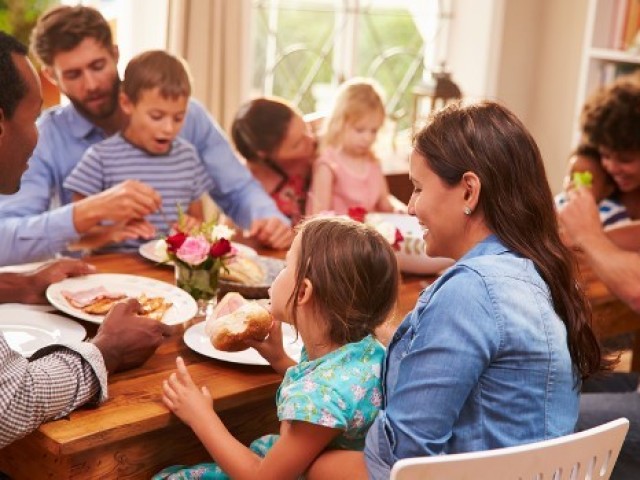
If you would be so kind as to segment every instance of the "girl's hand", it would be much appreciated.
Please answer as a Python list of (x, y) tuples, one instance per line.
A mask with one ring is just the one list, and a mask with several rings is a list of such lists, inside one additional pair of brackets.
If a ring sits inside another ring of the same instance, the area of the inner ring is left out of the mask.
[(285, 352), (283, 344), (283, 339), (281, 322), (274, 319), (269, 334), (264, 340), (260, 341), (250, 340), (246, 342), (249, 346), (257, 350), (260, 355), (267, 360), (278, 373), (284, 374), (287, 368), (295, 363)]
[(185, 423), (191, 427), (197, 422), (202, 422), (213, 413), (212, 406), (212, 398), (210, 393), (206, 386), (199, 388), (195, 385), (186, 367), (183, 359), (179, 355), (176, 359), (177, 372), (171, 374), (169, 378), (163, 382), (163, 390), (162, 399), (165, 405)]

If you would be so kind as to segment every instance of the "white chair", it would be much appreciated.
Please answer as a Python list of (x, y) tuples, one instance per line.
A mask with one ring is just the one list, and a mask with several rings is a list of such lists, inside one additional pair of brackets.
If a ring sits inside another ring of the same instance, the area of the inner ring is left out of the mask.
[(391, 470), (391, 480), (541, 480), (583, 480), (609, 479), (629, 427), (629, 421), (625, 418), (621, 418), (588, 430), (554, 439), (518, 446), (486, 451), (404, 459), (397, 462)]

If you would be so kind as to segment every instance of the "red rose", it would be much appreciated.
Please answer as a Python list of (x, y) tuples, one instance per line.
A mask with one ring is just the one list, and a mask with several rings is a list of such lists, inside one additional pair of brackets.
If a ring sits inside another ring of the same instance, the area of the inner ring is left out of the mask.
[(365, 217), (367, 213), (366, 209), (360, 206), (355, 206), (357, 207), (352, 207), (348, 208), (348, 216), (352, 219), (359, 222), (364, 223)]
[(214, 258), (222, 257), (224, 255), (230, 252), (232, 248), (228, 239), (222, 238), (213, 244), (210, 249), (210, 255)]
[(173, 235), (166, 237), (167, 248), (168, 253), (175, 253), (182, 245), (186, 241), (187, 235), (183, 232), (178, 232)]
[(400, 249), (400, 244), (404, 239), (403, 235), (402, 234), (399, 229), (396, 228), (394, 242), (392, 246), (394, 250), (399, 251)]

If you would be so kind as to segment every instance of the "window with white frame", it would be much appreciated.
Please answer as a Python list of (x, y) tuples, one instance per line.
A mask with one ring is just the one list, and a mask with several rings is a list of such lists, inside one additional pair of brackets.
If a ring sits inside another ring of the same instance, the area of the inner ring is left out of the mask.
[(373, 77), (385, 90), (388, 116), (403, 130), (409, 127), (412, 104), (411, 90), (416, 84), (422, 81), (441, 59), (437, 58), (439, 34), (442, 18), (447, 14), (441, 0), (253, 0), (253, 61), (252, 86), (254, 95), (278, 95), (291, 101), (306, 113), (326, 110), (339, 83), (354, 76)]

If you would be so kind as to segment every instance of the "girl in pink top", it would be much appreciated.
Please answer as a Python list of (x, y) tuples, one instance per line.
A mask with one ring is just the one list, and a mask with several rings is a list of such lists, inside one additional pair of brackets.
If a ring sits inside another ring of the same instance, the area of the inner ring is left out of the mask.
[(321, 153), (315, 164), (307, 207), (307, 214), (314, 214), (324, 211), (333, 211), (337, 214), (346, 214), (350, 207), (362, 207), (368, 211), (390, 212), (394, 210), (389, 198), (388, 186), (377, 159), (372, 150), (377, 134), (385, 119), (385, 109), (378, 87), (369, 80), (356, 78), (342, 84), (339, 89), (333, 110), (326, 125), (326, 131), (322, 141)]

